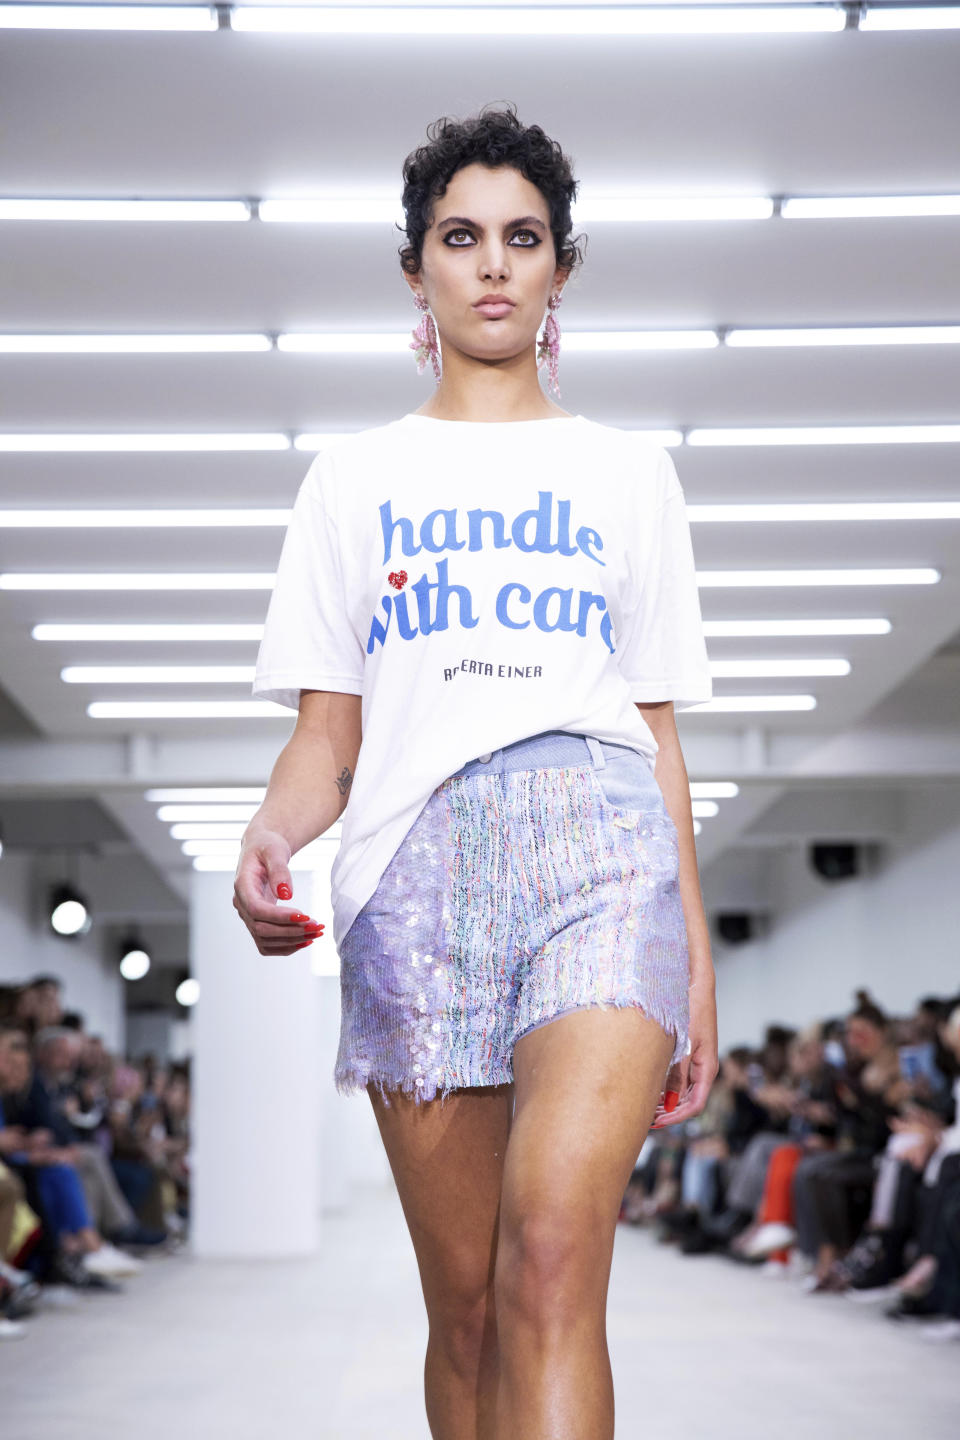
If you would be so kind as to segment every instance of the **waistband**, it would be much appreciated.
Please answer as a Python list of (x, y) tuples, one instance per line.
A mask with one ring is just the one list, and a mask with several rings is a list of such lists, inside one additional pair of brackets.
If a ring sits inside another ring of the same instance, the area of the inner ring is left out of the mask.
[(579, 766), (591, 764), (597, 769), (604, 768), (607, 758), (624, 752), (646, 758), (629, 746), (598, 740), (594, 737), (562, 731), (547, 731), (518, 741), (494, 751), (485, 753), (471, 760), (450, 778), (465, 778), (478, 774), (503, 774), (515, 771), (555, 766)]

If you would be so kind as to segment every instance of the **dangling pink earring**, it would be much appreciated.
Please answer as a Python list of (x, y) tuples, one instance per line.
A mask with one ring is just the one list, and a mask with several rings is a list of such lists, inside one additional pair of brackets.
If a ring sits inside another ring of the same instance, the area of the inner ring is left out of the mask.
[(429, 309), (429, 304), (421, 294), (414, 294), (414, 302), (422, 314), (421, 320), (412, 333), (414, 337), (408, 348), (415, 350), (418, 373), (422, 373), (429, 358), (432, 364), (437, 384), (440, 384), (441, 374), (438, 339), (434, 321)]
[(549, 313), (544, 327), (543, 335), (539, 340), (537, 354), (538, 371), (546, 361), (548, 367), (549, 385), (558, 400), (560, 396), (558, 381), (558, 367), (561, 331), (553, 312), (561, 302), (562, 292), (558, 291), (551, 295), (548, 304)]

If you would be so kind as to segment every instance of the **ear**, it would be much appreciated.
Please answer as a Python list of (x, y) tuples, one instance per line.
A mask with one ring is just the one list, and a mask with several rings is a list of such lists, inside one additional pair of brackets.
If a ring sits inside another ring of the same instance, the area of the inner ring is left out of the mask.
[(415, 275), (409, 273), (401, 268), (401, 272), (410, 289), (413, 294), (422, 294), (422, 282), (419, 274)]
[(570, 276), (571, 272), (570, 268), (557, 267), (554, 273), (552, 290), (561, 292)]

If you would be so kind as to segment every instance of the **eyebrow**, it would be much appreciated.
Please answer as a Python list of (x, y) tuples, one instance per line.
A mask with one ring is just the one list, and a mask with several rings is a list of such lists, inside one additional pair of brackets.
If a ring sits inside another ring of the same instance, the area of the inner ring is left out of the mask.
[[(505, 222), (504, 229), (510, 229), (523, 225), (533, 225), (545, 231), (546, 227), (538, 217), (527, 215)], [(483, 226), (467, 217), (457, 216), (451, 216), (438, 223), (437, 228), (453, 223), (464, 225), (477, 229), (482, 230)]]

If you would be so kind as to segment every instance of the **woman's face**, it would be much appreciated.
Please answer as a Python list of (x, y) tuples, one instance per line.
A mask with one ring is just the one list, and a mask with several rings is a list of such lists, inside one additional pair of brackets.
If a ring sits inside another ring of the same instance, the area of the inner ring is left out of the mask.
[[(537, 187), (511, 166), (492, 169), (475, 162), (454, 174), (443, 196), (434, 201), (431, 222), (425, 236), (420, 275), (407, 277), (413, 290), (422, 292), (430, 305), (440, 333), (442, 350), (453, 348), (476, 359), (496, 363), (512, 358), (534, 347), (551, 292), (561, 288), (567, 273), (557, 268), (547, 201)], [(502, 316), (489, 316), (476, 309), (476, 302), (495, 293), (515, 302)]]
[(850, 1016), (846, 1022), (846, 1038), (849, 1047), (859, 1059), (868, 1059), (874, 1056), (882, 1047), (884, 1039), (883, 1032), (863, 1016)]

